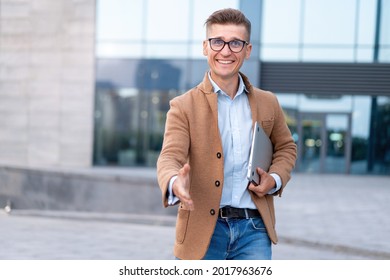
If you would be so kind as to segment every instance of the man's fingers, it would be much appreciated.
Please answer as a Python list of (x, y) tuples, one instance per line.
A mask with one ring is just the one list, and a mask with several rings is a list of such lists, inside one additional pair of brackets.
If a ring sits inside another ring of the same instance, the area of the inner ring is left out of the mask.
[(181, 202), (185, 205), (186, 209), (191, 210), (191, 211), (194, 210), (194, 205), (192, 200), (188, 191), (185, 190), (178, 195), (178, 196)]
[(260, 184), (257, 186), (251, 183), (248, 187), (248, 189), (254, 192), (258, 197), (262, 197), (268, 194), (269, 190), (270, 190), (274, 187), (276, 183), (274, 178), (261, 168), (257, 166), (256, 170), (260, 177)]
[(190, 210), (194, 210), (194, 205), (189, 192), (189, 183), (190, 179), (189, 178), (190, 166), (187, 162), (179, 171), (178, 177), (179, 176), (180, 177), (181, 185), (182, 186), (177, 189), (177, 191), (176, 195), (185, 206), (186, 208)]
[(182, 201), (182, 199), (185, 200), (190, 200), (191, 198), (189, 193), (188, 190), (184, 189), (185, 188), (180, 188), (179, 193), (177, 195)]
[(258, 167), (257, 168), (257, 173), (261, 176), (265, 173), (266, 173), (262, 168)]
[(255, 185), (251, 183), (248, 187), (248, 189), (252, 191), (259, 197), (261, 197), (265, 195), (267, 193), (264, 193), (263, 189), (264, 188), (259, 185), (260, 186), (255, 186)]
[(192, 199), (188, 199), (190, 200), (184, 200), (182, 201), (181, 199), (181, 201), (185, 206), (188, 210), (193, 211), (194, 209), (194, 205)]

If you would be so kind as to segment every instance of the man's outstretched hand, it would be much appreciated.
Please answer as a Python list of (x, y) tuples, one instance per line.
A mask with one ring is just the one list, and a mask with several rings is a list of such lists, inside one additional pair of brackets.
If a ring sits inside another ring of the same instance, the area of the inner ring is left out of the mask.
[(172, 189), (175, 196), (179, 198), (179, 199), (186, 209), (190, 210), (190, 211), (194, 210), (194, 205), (189, 193), (190, 187), (190, 167), (188, 163), (186, 163), (179, 171), (179, 172), (176, 179), (173, 184)]

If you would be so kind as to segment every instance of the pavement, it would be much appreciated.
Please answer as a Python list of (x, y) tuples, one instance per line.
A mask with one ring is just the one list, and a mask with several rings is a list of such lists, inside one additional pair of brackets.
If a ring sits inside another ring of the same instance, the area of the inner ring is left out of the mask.
[[(390, 176), (329, 175), (307, 174), (296, 173), (280, 197), (275, 197), (276, 218), (277, 222), (276, 226), (279, 237), (279, 243), (273, 247), (273, 259), (278, 260), (390, 260)], [(161, 215), (143, 215), (127, 213), (93, 213), (12, 209), (10, 213), (0, 208), (0, 260), (171, 260), (175, 233), (175, 216), (164, 215), (165, 210), (161, 207)]]

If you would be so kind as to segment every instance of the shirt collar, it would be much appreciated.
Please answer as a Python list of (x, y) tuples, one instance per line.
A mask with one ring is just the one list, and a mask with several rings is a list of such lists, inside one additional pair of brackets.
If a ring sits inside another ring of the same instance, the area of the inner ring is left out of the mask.
[[(212, 85), (214, 92), (218, 94), (225, 94), (226, 96), (226, 93), (222, 91), (220, 87), (212, 80), (211, 75), (209, 70), (208, 75), (209, 79)], [(237, 96), (243, 93), (244, 92), (248, 92), (246, 88), (242, 78), (240, 74), (239, 75), (239, 86), (237, 92), (235, 96)]]

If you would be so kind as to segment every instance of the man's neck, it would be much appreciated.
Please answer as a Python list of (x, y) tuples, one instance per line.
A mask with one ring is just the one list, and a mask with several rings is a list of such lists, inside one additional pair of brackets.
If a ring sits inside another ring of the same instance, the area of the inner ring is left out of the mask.
[(239, 79), (238, 75), (236, 75), (233, 77), (226, 79), (219, 79), (212, 75), (214, 74), (210, 73), (213, 80), (220, 88), (223, 92), (224, 92), (232, 99), (234, 98), (237, 92), (239, 84)]

